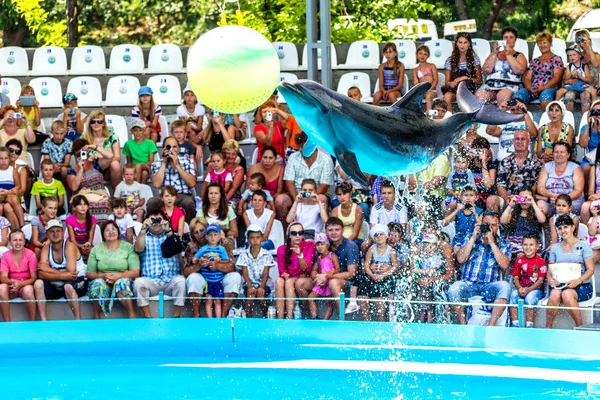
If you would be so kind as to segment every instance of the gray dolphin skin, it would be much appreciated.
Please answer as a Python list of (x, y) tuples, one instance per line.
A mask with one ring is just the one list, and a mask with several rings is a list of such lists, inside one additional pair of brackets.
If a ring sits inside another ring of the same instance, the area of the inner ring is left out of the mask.
[(359, 102), (322, 86), (314, 81), (301, 80), (293, 84), (282, 82), (279, 88), (298, 124), (314, 143), (337, 158), (342, 169), (355, 180), (369, 186), (369, 181), (363, 172), (381, 176), (396, 176), (419, 172), (427, 168), (433, 160), (459, 139), (468, 125), (476, 122), (498, 125), (521, 120), (523, 116), (505, 112), (476, 98), (461, 82), (457, 91), (457, 103), (462, 111), (442, 120), (431, 120), (421, 110), (421, 101), (431, 85), (427, 82), (418, 84), (399, 100), (389, 107), (378, 107)]

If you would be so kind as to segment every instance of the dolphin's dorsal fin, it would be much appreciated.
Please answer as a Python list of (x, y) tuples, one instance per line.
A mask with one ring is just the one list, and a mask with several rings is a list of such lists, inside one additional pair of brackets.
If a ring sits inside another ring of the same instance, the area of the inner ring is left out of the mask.
[(431, 82), (424, 82), (415, 86), (411, 89), (400, 99), (391, 106), (392, 108), (401, 109), (406, 109), (411, 110), (415, 112), (422, 113), (421, 102), (427, 92), (431, 86)]

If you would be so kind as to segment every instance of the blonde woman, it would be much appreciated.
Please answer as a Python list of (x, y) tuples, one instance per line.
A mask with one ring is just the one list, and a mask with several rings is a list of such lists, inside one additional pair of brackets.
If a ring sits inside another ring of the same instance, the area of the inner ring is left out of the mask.
[(121, 182), (122, 178), (120, 161), (121, 159), (121, 150), (118, 137), (116, 133), (109, 130), (106, 122), (105, 114), (101, 111), (92, 111), (88, 117), (85, 131), (81, 138), (90, 143), (83, 150), (87, 151), (90, 158), (93, 162), (95, 168), (104, 175), (105, 179), (110, 179), (113, 189)]

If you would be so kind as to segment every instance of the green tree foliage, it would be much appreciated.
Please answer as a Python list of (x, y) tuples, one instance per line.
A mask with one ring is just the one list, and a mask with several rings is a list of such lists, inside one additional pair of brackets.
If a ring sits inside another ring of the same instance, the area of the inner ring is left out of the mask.
[[(36, 42), (40, 45), (47, 45), (66, 46), (67, 40), (66, 33), (67, 27), (65, 18), (58, 18), (51, 16), (61, 7), (50, 7), (48, 11), (42, 7), (41, 0), (11, 0), (17, 13), (25, 20), (30, 33), (35, 37)], [(62, 10), (66, 4), (62, 3)]]

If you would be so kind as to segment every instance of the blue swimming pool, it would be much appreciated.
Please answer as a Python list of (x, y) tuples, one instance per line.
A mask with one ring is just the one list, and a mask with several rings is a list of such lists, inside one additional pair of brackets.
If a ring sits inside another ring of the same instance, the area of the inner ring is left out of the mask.
[(600, 384), (600, 364), (599, 335), (594, 332), (506, 329), (501, 328), (344, 322), (250, 320), (165, 319), (161, 320), (142, 320), (68, 321), (0, 324), (0, 381), (2, 385), (2, 399), (320, 399), (481, 399), (485, 398), (514, 399), (566, 398), (600, 399)]

